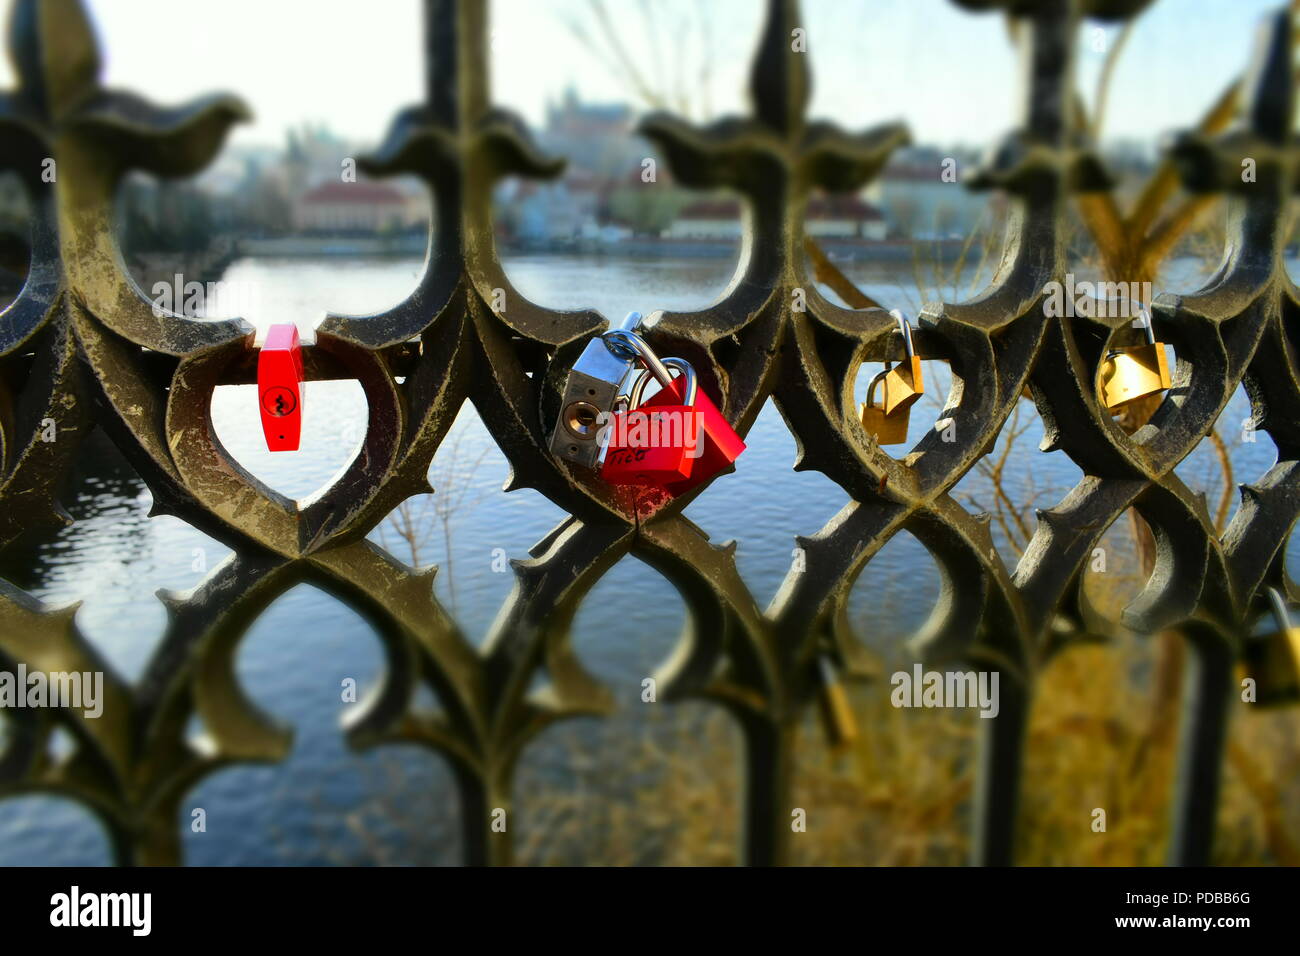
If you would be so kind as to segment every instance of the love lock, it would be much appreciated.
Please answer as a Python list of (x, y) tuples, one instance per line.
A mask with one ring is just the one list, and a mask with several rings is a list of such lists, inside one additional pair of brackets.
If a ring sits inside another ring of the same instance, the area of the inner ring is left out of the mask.
[[(601, 451), (600, 432), (602, 421), (615, 411), (622, 384), (635, 367), (635, 358), (617, 355), (599, 338), (594, 338), (587, 345), (567, 375), (559, 419), (551, 436), (550, 445), (553, 454), (588, 468), (597, 468)], [(640, 327), (642, 316), (637, 312), (630, 312), (618, 328), (633, 333)]]
[(1156, 341), (1151, 316), (1147, 309), (1141, 308), (1139, 314), (1148, 342), (1144, 345), (1110, 350), (1102, 364), (1100, 372), (1103, 402), (1108, 409), (1114, 410), (1143, 397), (1170, 388), (1171, 382), (1164, 345)]
[(843, 685), (839, 680), (835, 665), (828, 654), (822, 653), (818, 659), (818, 712), (828, 746), (836, 753), (843, 751), (857, 740), (858, 734), (856, 720)]
[[(674, 498), (700, 485), (733, 464), (747, 446), (698, 385), (692, 367), (683, 359), (661, 360), (639, 334), (624, 328), (604, 332), (603, 341), (614, 354), (640, 364), (661, 386), (661, 390), (645, 402), (639, 399), (646, 382), (644, 374), (637, 380), (628, 399), (629, 411), (615, 413), (603, 476), (612, 483), (643, 484), (661, 488)], [(629, 431), (619, 432), (620, 418), (638, 412), (647, 415), (640, 435), (631, 421)], [(669, 369), (669, 363), (684, 373), (675, 380)], [(647, 427), (654, 420), (656, 429)], [(648, 467), (652, 458), (655, 469)]]
[(258, 357), (257, 372), (257, 384), (262, 426), (268, 449), (273, 452), (298, 450), (300, 443), (303, 394), (303, 368), (298, 330), (294, 324), (276, 324), (269, 329)]
[[(862, 427), (881, 445), (905, 443), (906, 439), (911, 407), (924, 392), (921, 362), (914, 349), (910, 324), (900, 310), (891, 310), (890, 314), (896, 319), (903, 336), (906, 359), (894, 369), (887, 361), (885, 370), (874, 377), (868, 387), (867, 401), (860, 409)], [(883, 403), (876, 404), (876, 391), (883, 384)]]
[(1243, 650), (1244, 673), (1256, 682), (1256, 703), (1266, 706), (1300, 702), (1300, 628), (1291, 624), (1285, 600), (1277, 589), (1269, 588), (1267, 593), (1279, 631), (1262, 637), (1248, 639)]
[(670, 357), (662, 360), (664, 368), (677, 368), (682, 374), (680, 389), (670, 377), (669, 386), (674, 394), (683, 394), (682, 405), (660, 405), (651, 410), (642, 409), (642, 398), (651, 373), (650, 367), (640, 370), (633, 386), (625, 398), (627, 409), (616, 413), (610, 423), (611, 435), (601, 472), (603, 478), (611, 484), (665, 484), (689, 479), (701, 446), (698, 414), (694, 406), (698, 398), (698, 385), (693, 367), (683, 359)]

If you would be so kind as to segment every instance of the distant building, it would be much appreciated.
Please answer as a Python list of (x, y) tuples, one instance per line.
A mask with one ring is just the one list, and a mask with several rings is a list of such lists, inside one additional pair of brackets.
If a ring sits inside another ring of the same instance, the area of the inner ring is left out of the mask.
[(570, 85), (559, 103), (548, 103), (546, 133), (566, 138), (570, 141), (595, 136), (605, 137), (613, 133), (630, 132), (633, 115), (633, 109), (626, 103), (584, 103), (579, 100), (575, 89)]
[(548, 104), (545, 125), (538, 138), (543, 149), (554, 155), (566, 157), (568, 161), (565, 178), (575, 175), (590, 174), (603, 178), (619, 179), (630, 169), (640, 169), (640, 161), (646, 154), (646, 143), (634, 135), (634, 110), (626, 103), (585, 103), (579, 100), (573, 88), (569, 88), (560, 102)]
[[(890, 235), (918, 239), (964, 238), (982, 222), (987, 226), (990, 201), (999, 201), (987, 192), (973, 192), (966, 187), (965, 180), (979, 164), (978, 157), (968, 151), (945, 151), (924, 145), (899, 151), (863, 195), (883, 212)], [(951, 169), (951, 175), (945, 180), (945, 168)]]
[[(367, 232), (395, 227), (405, 228), (429, 221), (431, 212), (426, 186), (417, 178), (405, 176), (385, 181), (379, 192), (372, 192), (374, 185), (344, 180), (355, 168), (355, 158), (365, 152), (365, 148), (338, 137), (322, 124), (303, 124), (288, 130), (281, 147), (235, 145), (222, 153), (212, 167), (198, 179), (201, 189), (222, 200), (212, 204), (213, 225), (220, 230), (251, 238), (285, 237), (297, 231), (322, 232)], [(353, 191), (334, 193), (328, 187)]]
[[(805, 230), (808, 235), (823, 238), (865, 239), (879, 241), (886, 237), (887, 225), (882, 212), (855, 196), (810, 197), (805, 214)], [(667, 239), (738, 239), (743, 231), (740, 203), (735, 199), (715, 199), (698, 200), (682, 209), (663, 234)]]
[(706, 199), (692, 203), (681, 210), (663, 234), (665, 238), (678, 239), (738, 239), (742, 234), (741, 210), (739, 202), (733, 199)]
[(524, 181), (508, 193), (507, 201), (511, 207), (506, 217), (512, 228), (513, 238), (525, 244), (538, 244), (573, 241), (585, 226), (595, 220), (597, 198), (594, 192), (573, 189), (567, 181), (551, 182)]
[(353, 153), (348, 144), (320, 125), (303, 124), (287, 131), (282, 167), (284, 171), (288, 198), (293, 202), (310, 189), (328, 182), (339, 182), (342, 161)]
[(806, 207), (804, 228), (807, 235), (822, 238), (857, 238), (878, 241), (886, 238), (887, 224), (881, 211), (856, 196), (846, 195), (811, 197)]
[(386, 184), (360, 181), (348, 182), (327, 182), (303, 193), (293, 203), (294, 228), (302, 232), (370, 232), (399, 231), (415, 225), (427, 219), (427, 207)]

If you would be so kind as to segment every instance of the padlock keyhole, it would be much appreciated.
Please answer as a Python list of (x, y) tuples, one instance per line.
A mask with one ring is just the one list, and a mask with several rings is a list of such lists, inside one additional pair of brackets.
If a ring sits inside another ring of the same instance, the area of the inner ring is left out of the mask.
[(564, 420), (565, 427), (573, 436), (584, 439), (591, 437), (597, 429), (600, 411), (589, 402), (579, 401), (571, 403), (565, 411)]

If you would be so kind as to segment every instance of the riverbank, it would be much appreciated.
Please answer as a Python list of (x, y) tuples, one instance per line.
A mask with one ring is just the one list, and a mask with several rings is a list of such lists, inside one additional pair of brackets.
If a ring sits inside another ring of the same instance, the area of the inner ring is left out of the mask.
[[(670, 239), (651, 237), (635, 237), (611, 242), (579, 239), (520, 243), (499, 238), (498, 243), (502, 255), (538, 255), (681, 259), (736, 259), (741, 247), (740, 239)], [(355, 237), (303, 236), (245, 239), (236, 240), (235, 246), (238, 257), (257, 258), (381, 257), (401, 258), (425, 254), (427, 239), (423, 234), (404, 234), (392, 236), (359, 236)], [(928, 261), (956, 262), (964, 243), (962, 239), (920, 240), (901, 239), (876, 241), (855, 239), (821, 238), (818, 245), (834, 262), (910, 262), (918, 250), (924, 250)]]

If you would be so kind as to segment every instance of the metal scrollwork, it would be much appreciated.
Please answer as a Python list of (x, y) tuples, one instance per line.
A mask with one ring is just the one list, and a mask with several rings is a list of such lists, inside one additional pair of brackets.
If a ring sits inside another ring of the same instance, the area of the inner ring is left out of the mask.
[[(1204, 290), (1155, 302), (1155, 326), (1178, 354), (1171, 391), (1147, 427), (1126, 436), (1098, 400), (1094, 373), (1106, 350), (1126, 337), (1125, 320), (1047, 316), (1043, 288), (1065, 274), (1064, 209), (1072, 194), (1107, 188), (1110, 179), (1072, 115), (1074, 37), (1084, 18), (1133, 18), (1146, 0), (957, 0), (973, 12), (998, 8), (1014, 19), (1029, 69), (1022, 119), (973, 184), (1006, 191), (1012, 207), (1000, 268), (988, 288), (970, 301), (928, 304), (920, 315), (916, 353), (950, 363), (954, 384), (942, 413), (956, 440), (930, 432), (902, 458), (891, 457), (863, 430), (853, 396), (862, 362), (901, 359), (905, 343), (888, 311), (841, 308), (820, 293), (803, 255), (803, 216), (810, 193), (861, 190), (909, 136), (899, 123), (853, 133), (809, 118), (810, 60), (788, 42), (801, 20), (797, 0), (771, 0), (750, 80), (751, 113), (700, 127), (661, 113), (641, 124), (685, 187), (734, 189), (748, 209), (743, 256), (726, 295), (706, 311), (664, 314), (646, 336), (661, 353), (684, 357), (742, 436), (771, 397), (799, 444), (795, 469), (823, 472), (852, 499), (827, 525), (800, 538), (807, 568), (791, 571), (768, 608), (759, 608), (736, 568), (733, 545), (717, 545), (681, 511), (704, 487), (645, 512), (547, 449), (566, 371), (604, 319), (593, 311), (559, 312), (530, 303), (511, 286), (495, 251), (491, 190), (504, 176), (555, 177), (563, 164), (542, 154), (518, 117), (492, 106), (486, 70), (487, 4), (481, 0), (426, 0), (428, 74), (424, 102), (402, 112), (363, 169), (374, 177), (413, 173), (428, 184), (436, 215), (423, 276), (407, 300), (376, 316), (327, 316), (309, 353), (362, 383), (370, 415), (362, 449), (331, 487), (301, 506), (261, 485), (222, 448), (211, 425), (211, 397), (251, 346), (251, 326), (158, 313), (127, 273), (110, 222), (115, 187), (130, 170), (189, 176), (210, 161), (245, 107), (226, 96), (167, 110), (102, 86), (96, 40), (78, 0), (15, 0), (8, 34), (19, 87), (0, 98), (0, 166), (18, 172), (33, 202), (32, 260), (24, 289), (0, 317), (0, 548), (30, 528), (62, 520), (55, 487), (92, 422), (119, 446), (153, 494), (154, 512), (175, 515), (235, 551), (191, 593), (163, 595), (169, 626), (140, 682), (120, 680), (77, 630), (71, 608), (50, 608), (0, 579), (0, 663), (109, 673), (109, 697), (99, 722), (61, 711), (20, 717), (0, 763), (0, 794), (46, 791), (78, 798), (107, 824), (122, 863), (178, 862), (178, 801), (204, 775), (233, 762), (283, 760), (290, 736), (250, 702), (235, 677), (234, 654), (251, 623), (286, 590), (307, 580), (356, 608), (374, 628), (389, 660), (383, 685), (348, 731), (355, 747), (414, 741), (446, 756), (459, 784), (468, 863), (510, 863), (511, 838), (489, 832), (492, 809), (510, 807), (514, 766), (529, 741), (557, 719), (609, 711), (612, 696), (577, 660), (567, 633), (581, 601), (620, 558), (634, 553), (676, 585), (689, 608), (686, 629), (661, 681), (668, 699), (705, 698), (732, 712), (745, 736), (744, 861), (761, 865), (787, 860), (795, 728), (816, 697), (818, 656), (828, 652), (860, 675), (862, 650), (845, 622), (849, 589), (886, 542), (905, 530), (930, 550), (943, 577), (939, 606), (914, 645), (927, 661), (977, 660), (1003, 674), (1002, 709), (987, 731), (975, 817), (975, 862), (1011, 862), (1025, 732), (1036, 674), (1067, 642), (1052, 637), (1056, 617), (1079, 617), (1084, 564), (1107, 527), (1135, 507), (1159, 542), (1156, 571), (1124, 619), (1137, 629), (1183, 628), (1198, 654), (1171, 859), (1208, 860), (1232, 667), (1269, 587), (1288, 589), (1282, 554), (1300, 508), (1300, 376), (1294, 347), (1298, 294), (1282, 263), (1287, 203), (1296, 186), (1289, 20), (1272, 22), (1239, 126), (1217, 139), (1188, 134), (1172, 146), (1189, 189), (1223, 192), (1232, 212), (1224, 264)], [(426, 492), (433, 457), (464, 402), (471, 402), (511, 464), (510, 488), (535, 488), (569, 516), (515, 565), (517, 586), (483, 649), (474, 647), (432, 594), (433, 570), (410, 570), (365, 537), (404, 499)], [(958, 505), (952, 489), (992, 447), (1027, 387), (1047, 428), (1046, 450), (1063, 450), (1085, 475), (1059, 504), (1039, 514), (1037, 533), (1015, 569), (998, 557), (987, 519)], [(1202, 500), (1174, 474), (1243, 383), (1279, 454), (1220, 538)], [(56, 724), (72, 731), (76, 751), (55, 763), (45, 749)], [(421, 684), (442, 704), (436, 717), (412, 709)], [(1240, 188), (1241, 156), (1258, 161), (1258, 183)], [(185, 736), (196, 714), (208, 738), (201, 752)], [(56, 183), (38, 175), (45, 156), (58, 162)], [(52, 419), (61, 440), (41, 443), (38, 430)]]

